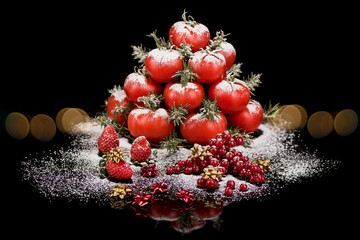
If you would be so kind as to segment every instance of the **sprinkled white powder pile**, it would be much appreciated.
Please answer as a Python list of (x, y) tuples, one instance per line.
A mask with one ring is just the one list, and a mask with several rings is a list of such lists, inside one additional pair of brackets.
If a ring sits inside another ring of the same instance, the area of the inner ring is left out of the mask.
[[(337, 167), (338, 161), (324, 159), (309, 151), (303, 146), (298, 146), (298, 134), (285, 132), (266, 125), (260, 125), (261, 134), (253, 142), (251, 148), (237, 147), (244, 155), (249, 157), (250, 161), (261, 159), (270, 159), (272, 170), (266, 173), (266, 182), (259, 186), (229, 174), (225, 175), (219, 183), (219, 188), (214, 191), (198, 188), (196, 181), (201, 176), (180, 174), (166, 175), (167, 166), (172, 166), (179, 160), (185, 160), (190, 154), (190, 149), (182, 148), (176, 153), (170, 153), (162, 149), (157, 149), (158, 153), (156, 160), (158, 171), (158, 176), (154, 178), (147, 178), (140, 175), (140, 166), (131, 165), (134, 173), (131, 181), (125, 183), (132, 189), (134, 194), (149, 193), (153, 183), (165, 181), (168, 185), (168, 189), (173, 193), (182, 189), (187, 190), (203, 198), (222, 199), (225, 203), (246, 198), (261, 197), (275, 192), (289, 184), (299, 182), (304, 179), (319, 176)], [(77, 126), (74, 132), (76, 134), (70, 137), (66, 147), (30, 155), (23, 161), (22, 166), (23, 178), (36, 188), (40, 193), (49, 198), (64, 198), (70, 201), (75, 200), (82, 202), (95, 201), (101, 203), (107, 203), (112, 187), (118, 183), (105, 179), (100, 179), (98, 163), (101, 158), (98, 155), (97, 140), (101, 133), (102, 129), (89, 122)], [(227, 180), (234, 180), (236, 185), (235, 191), (231, 197), (225, 197), (224, 192)], [(131, 145), (128, 139), (120, 138), (120, 147), (125, 148), (125, 153), (129, 155)], [(241, 183), (245, 183), (249, 186), (247, 192), (242, 192), (238, 189)]]

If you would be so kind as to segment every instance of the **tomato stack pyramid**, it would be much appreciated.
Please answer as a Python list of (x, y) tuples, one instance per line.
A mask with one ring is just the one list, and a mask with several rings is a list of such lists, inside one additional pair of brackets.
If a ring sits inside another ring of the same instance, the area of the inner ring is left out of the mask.
[(245, 78), (240, 79), (240, 64), (234, 64), (236, 56), (236, 51), (232, 44), (226, 41), (227, 35), (222, 31), (216, 32), (216, 36), (211, 39), (209, 29), (202, 24), (197, 22), (184, 11), (182, 20), (172, 25), (169, 31), (169, 39), (160, 38), (156, 35), (156, 31), (148, 35), (155, 40), (156, 48), (149, 51), (142, 46), (132, 46), (134, 59), (138, 60), (141, 66), (135, 67), (135, 72), (128, 75), (124, 82), (123, 88), (115, 88), (108, 100), (107, 105), (108, 120), (119, 132), (126, 130), (128, 135), (134, 138), (145, 136), (150, 143), (158, 143), (169, 149), (175, 149), (183, 143), (206, 145), (218, 134), (223, 132), (230, 127), (244, 133), (255, 132), (263, 120), (263, 109), (257, 101), (250, 99), (251, 94), (260, 83), (260, 74), (252, 74)]

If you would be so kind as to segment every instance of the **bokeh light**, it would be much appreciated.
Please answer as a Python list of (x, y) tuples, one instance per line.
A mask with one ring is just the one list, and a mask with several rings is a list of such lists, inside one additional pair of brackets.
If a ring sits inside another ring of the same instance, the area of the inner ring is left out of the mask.
[(309, 117), (307, 125), (307, 128), (310, 135), (315, 138), (322, 138), (327, 136), (332, 132), (333, 128), (333, 118), (330, 113), (329, 113), (325, 111), (319, 111), (314, 113)]
[(346, 109), (341, 111), (335, 116), (334, 123), (334, 128), (337, 134), (341, 136), (346, 136), (350, 135), (357, 129), (358, 123), (358, 117), (355, 111), (354, 111), (350, 109)]
[(80, 123), (83, 122), (89, 121), (89, 117), (87, 113), (83, 110), (79, 108), (62, 108), (58, 113), (56, 117), (56, 123), (58, 127), (59, 130), (64, 133), (69, 133), (73, 132), (75, 126)]
[(5, 128), (9, 135), (14, 138), (19, 140), (23, 139), (28, 135), (30, 128), (29, 122), (27, 118), (22, 114), (17, 112), (13, 112), (7, 115), (5, 122)]
[(306, 111), (302, 106), (296, 104), (292, 105), (285, 105), (280, 108), (279, 113), (279, 121), (276, 123), (288, 130), (302, 129), (306, 124), (307, 120), (307, 116), (308, 116)]
[(54, 120), (50, 117), (46, 115), (42, 114), (38, 114), (31, 119), (30, 124), (30, 131), (33, 137), (40, 141), (46, 142), (49, 141), (54, 138), (54, 137), (56, 133), (56, 126)]

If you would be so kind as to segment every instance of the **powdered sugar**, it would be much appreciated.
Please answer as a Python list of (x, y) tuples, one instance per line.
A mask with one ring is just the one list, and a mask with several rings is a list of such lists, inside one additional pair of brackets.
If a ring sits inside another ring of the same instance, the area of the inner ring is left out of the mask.
[(162, 108), (157, 109), (155, 112), (149, 109), (145, 108), (138, 108), (131, 111), (130, 115), (136, 118), (138, 118), (142, 115), (148, 115), (152, 117), (153, 118), (167, 118), (169, 117), (168, 113), (166, 109)]
[(181, 58), (181, 53), (178, 51), (171, 49), (167, 50), (153, 49), (148, 53), (148, 57), (161, 64), (164, 64), (175, 61)]
[(179, 93), (184, 93), (187, 91), (185, 90), (191, 89), (196, 91), (194, 92), (198, 92), (199, 90), (199, 86), (194, 83), (190, 82), (189, 82), (185, 85), (187, 86), (182, 86), (182, 84), (178, 83), (173, 84), (169, 89), (175, 91)]
[(177, 33), (183, 36), (190, 36), (196, 33), (200, 35), (206, 34), (209, 30), (205, 25), (201, 24), (197, 24), (193, 27), (187, 24), (183, 21), (179, 21), (174, 24), (175, 30)]
[[(210, 191), (198, 188), (196, 182), (199, 176), (183, 174), (167, 175), (165, 170), (168, 166), (172, 166), (179, 160), (184, 160), (191, 154), (189, 149), (181, 148), (177, 153), (169, 153), (163, 149), (158, 149), (156, 164), (159, 170), (157, 178), (147, 178), (140, 176), (140, 166), (130, 165), (134, 173), (132, 179), (127, 185), (137, 194), (148, 193), (151, 186), (154, 182), (167, 182), (170, 193), (185, 189), (203, 198), (219, 199), (226, 203), (247, 198), (261, 197), (277, 191), (287, 185), (324, 174), (337, 167), (338, 162), (334, 160), (324, 159), (296, 144), (298, 134), (286, 132), (275, 128), (269, 125), (260, 125), (261, 135), (253, 141), (251, 148), (237, 147), (241, 152), (252, 160), (263, 159), (270, 159), (272, 170), (266, 173), (266, 183), (261, 185), (252, 184), (240, 178), (227, 174), (220, 181), (219, 188), (214, 191)], [(43, 195), (49, 198), (64, 198), (70, 201), (77, 200), (81, 202), (94, 201), (101, 203), (106, 203), (112, 187), (117, 183), (99, 177), (99, 162), (102, 158), (98, 156), (97, 141), (102, 129), (90, 122), (77, 126), (77, 134), (69, 137), (65, 147), (57, 148), (47, 151), (29, 155), (22, 163), (22, 170), (23, 179), (28, 182)], [(227, 180), (235, 180), (236, 187), (232, 197), (225, 197), (224, 191)], [(128, 139), (120, 138), (120, 147), (125, 148), (125, 153), (129, 155), (131, 145)], [(248, 185), (247, 192), (241, 192), (238, 188), (242, 182)], [(160, 112), (160, 116), (166, 112)]]
[(195, 52), (194, 55), (188, 60), (193, 64), (197, 64), (206, 62), (207, 63), (214, 63), (218, 64), (221, 63), (225, 64), (225, 60), (226, 61), (223, 55), (219, 53), (207, 54), (206, 52), (202, 51), (197, 51), (199, 52)]

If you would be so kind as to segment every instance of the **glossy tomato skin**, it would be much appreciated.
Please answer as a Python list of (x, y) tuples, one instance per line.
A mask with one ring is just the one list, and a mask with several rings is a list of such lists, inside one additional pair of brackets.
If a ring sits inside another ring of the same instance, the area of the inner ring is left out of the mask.
[(245, 130), (248, 133), (255, 132), (263, 121), (263, 109), (259, 102), (258, 102), (254, 100), (250, 100), (249, 103), (243, 111), (234, 114), (228, 115), (227, 114), (227, 118), (229, 125)]
[(222, 54), (224, 57), (226, 61), (226, 70), (230, 69), (233, 64), (234, 64), (236, 57), (236, 51), (232, 44), (227, 42), (222, 42), (220, 45), (220, 47), (218, 53)]
[(169, 38), (171, 42), (175, 45), (180, 48), (180, 44), (184, 42), (193, 46), (192, 51), (193, 52), (199, 51), (201, 48), (205, 49), (205, 48), (208, 44), (210, 40), (210, 33), (207, 27), (202, 24), (198, 23), (193, 27), (191, 25), (187, 24), (183, 21), (179, 21), (172, 25), (169, 32)]
[(134, 108), (130, 113), (128, 119), (128, 127), (130, 134), (134, 137), (145, 136), (149, 142), (154, 142), (156, 143), (162, 141), (166, 137), (170, 135), (174, 129), (174, 124), (172, 121), (168, 122), (169, 115), (167, 110), (163, 108), (160, 108), (155, 111), (145, 108), (142, 109), (138, 108)]
[(149, 78), (137, 73), (130, 73), (125, 80), (124, 85), (124, 90), (128, 98), (131, 102), (136, 104), (140, 106), (144, 106), (142, 102), (140, 102), (137, 100), (139, 97), (146, 96), (150, 93), (157, 92), (155, 93), (160, 94), (162, 90), (162, 85), (154, 81), (151, 81)]
[(120, 125), (122, 125), (127, 122), (127, 120), (126, 122), (128, 116), (126, 113), (116, 112), (115, 113), (115, 108), (118, 107), (127, 107), (130, 105), (130, 101), (126, 95), (124, 90), (120, 90), (115, 92), (109, 97), (107, 105), (107, 109), (108, 117), (115, 122)]
[(195, 78), (197, 82), (205, 84), (210, 84), (219, 80), (223, 78), (225, 73), (226, 61), (223, 55), (216, 53), (208, 54), (203, 51), (198, 51), (188, 60), (188, 64), (193, 68), (193, 72), (197, 74), (200, 78)]
[(167, 83), (174, 80), (173, 75), (178, 71), (182, 70), (183, 66), (183, 61), (181, 58), (181, 53), (178, 51), (172, 49), (168, 50), (152, 49), (148, 54), (145, 60), (145, 65), (148, 72), (152, 80), (161, 83)]
[(215, 138), (217, 134), (222, 133), (226, 130), (227, 126), (227, 122), (223, 113), (219, 113), (219, 117), (214, 117), (215, 122), (211, 122), (208, 118), (201, 118), (201, 113), (189, 113), (186, 118), (184, 122), (183, 120), (184, 125), (180, 125), (180, 130), (183, 137), (185, 139), (191, 144), (197, 143), (201, 145), (208, 145), (210, 139)]
[(180, 106), (178, 105), (184, 106), (187, 104), (191, 105), (185, 109), (190, 113), (195, 111), (201, 106), (204, 94), (205, 94), (204, 89), (202, 85), (196, 82), (189, 82), (184, 86), (180, 83), (169, 83), (164, 89), (163, 93), (165, 105), (170, 109), (174, 106)]
[(209, 89), (208, 94), (209, 97), (213, 102), (216, 98), (219, 110), (226, 114), (231, 114), (236, 113), (242, 111), (246, 107), (249, 102), (250, 98), (250, 93), (249, 89), (246, 85), (241, 83), (241, 81), (237, 80), (234, 82), (229, 82), (225, 80), (221, 80), (212, 84)]

